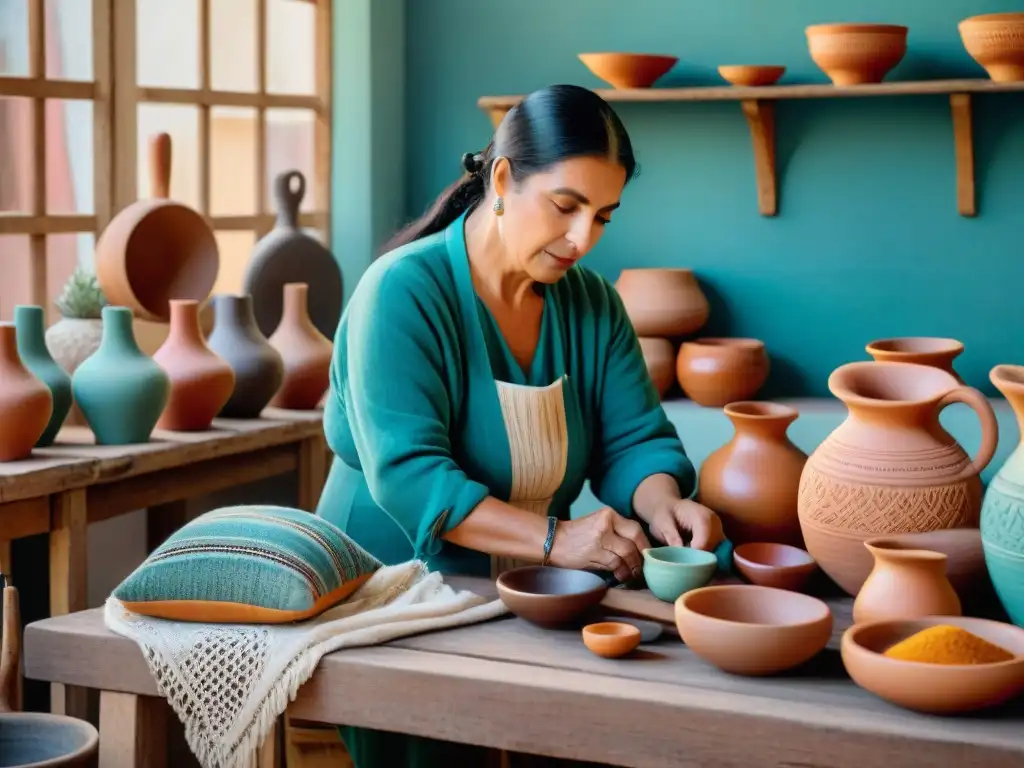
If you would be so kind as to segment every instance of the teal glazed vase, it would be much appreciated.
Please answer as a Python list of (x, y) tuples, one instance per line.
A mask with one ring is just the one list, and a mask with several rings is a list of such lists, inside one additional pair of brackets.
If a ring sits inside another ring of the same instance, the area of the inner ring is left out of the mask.
[[(1024, 437), (1021, 442), (993, 478), (986, 492), (982, 505), (980, 527), (985, 561), (995, 590), (1011, 621), (1018, 626), (1024, 627)], [(991, 370), (990, 379), (1007, 400), (1015, 413), (1020, 432), (1024, 436), (1024, 365), (998, 365)]]
[(52, 445), (67, 416), (73, 403), (71, 377), (54, 359), (47, 348), (45, 340), (45, 314), (42, 307), (31, 305), (16, 305), (14, 309), (14, 319), (18, 352), (26, 368), (46, 385), (51, 392), (53, 404), (52, 414), (45, 430), (36, 444), (38, 448)]
[(77, 368), (72, 378), (73, 396), (95, 436), (98, 445), (120, 445), (147, 442), (169, 398), (170, 382), (167, 373), (140, 349), (134, 336), (132, 311), (128, 307), (107, 306), (102, 309), (102, 338), (98, 350)]

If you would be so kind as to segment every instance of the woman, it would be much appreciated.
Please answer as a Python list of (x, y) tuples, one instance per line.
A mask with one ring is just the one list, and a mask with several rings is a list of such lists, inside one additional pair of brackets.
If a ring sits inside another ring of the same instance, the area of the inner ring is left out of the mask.
[[(636, 336), (616, 292), (606, 280), (578, 265), (609, 224), (636, 166), (628, 134), (609, 105), (588, 89), (560, 84), (537, 91), (509, 111), (483, 154), (464, 156), (465, 176), (448, 188), (422, 218), (403, 229), (360, 280), (337, 332), (325, 432), (336, 457), (318, 511), (388, 565), (418, 557), (445, 573), (490, 575), (492, 557), (572, 568), (606, 570), (625, 581), (641, 573), (642, 550), (650, 545), (637, 518), (646, 522), (655, 540), (711, 550), (723, 539), (720, 521), (710, 510), (688, 499), (694, 490), (695, 472), (648, 376)], [(481, 764), (473, 748), (358, 729), (342, 730), (357, 768), (380, 766)], [(607, 508), (572, 521), (568, 511), (586, 479)]]

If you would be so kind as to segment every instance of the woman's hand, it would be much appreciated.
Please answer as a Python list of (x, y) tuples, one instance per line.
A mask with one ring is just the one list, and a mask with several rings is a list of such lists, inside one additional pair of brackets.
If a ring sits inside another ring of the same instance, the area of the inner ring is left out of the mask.
[(549, 560), (552, 565), (567, 568), (611, 571), (621, 583), (640, 575), (642, 571), (642, 550), (651, 547), (639, 524), (619, 515), (610, 508), (604, 508), (583, 517), (558, 523)]
[(694, 501), (681, 499), (664, 505), (654, 513), (649, 522), (651, 535), (668, 546), (684, 546), (682, 532), (688, 532), (690, 536), (690, 548), (712, 551), (725, 539), (720, 518), (710, 509)]

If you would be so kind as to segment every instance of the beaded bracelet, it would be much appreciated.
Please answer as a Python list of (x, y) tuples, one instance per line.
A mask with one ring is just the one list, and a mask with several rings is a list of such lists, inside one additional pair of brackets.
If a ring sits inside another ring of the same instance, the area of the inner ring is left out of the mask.
[(542, 565), (547, 565), (550, 556), (558, 521), (556, 517), (552, 516), (548, 516), (548, 530), (544, 545)]

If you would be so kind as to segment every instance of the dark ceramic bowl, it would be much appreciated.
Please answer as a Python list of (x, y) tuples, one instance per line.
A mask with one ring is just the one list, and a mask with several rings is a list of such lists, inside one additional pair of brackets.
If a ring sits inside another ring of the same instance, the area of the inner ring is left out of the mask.
[(546, 566), (527, 566), (506, 571), (499, 576), (496, 583), (499, 596), (512, 613), (536, 625), (548, 628), (560, 627), (572, 622), (601, 602), (608, 588), (607, 582), (599, 576), (590, 572)]

